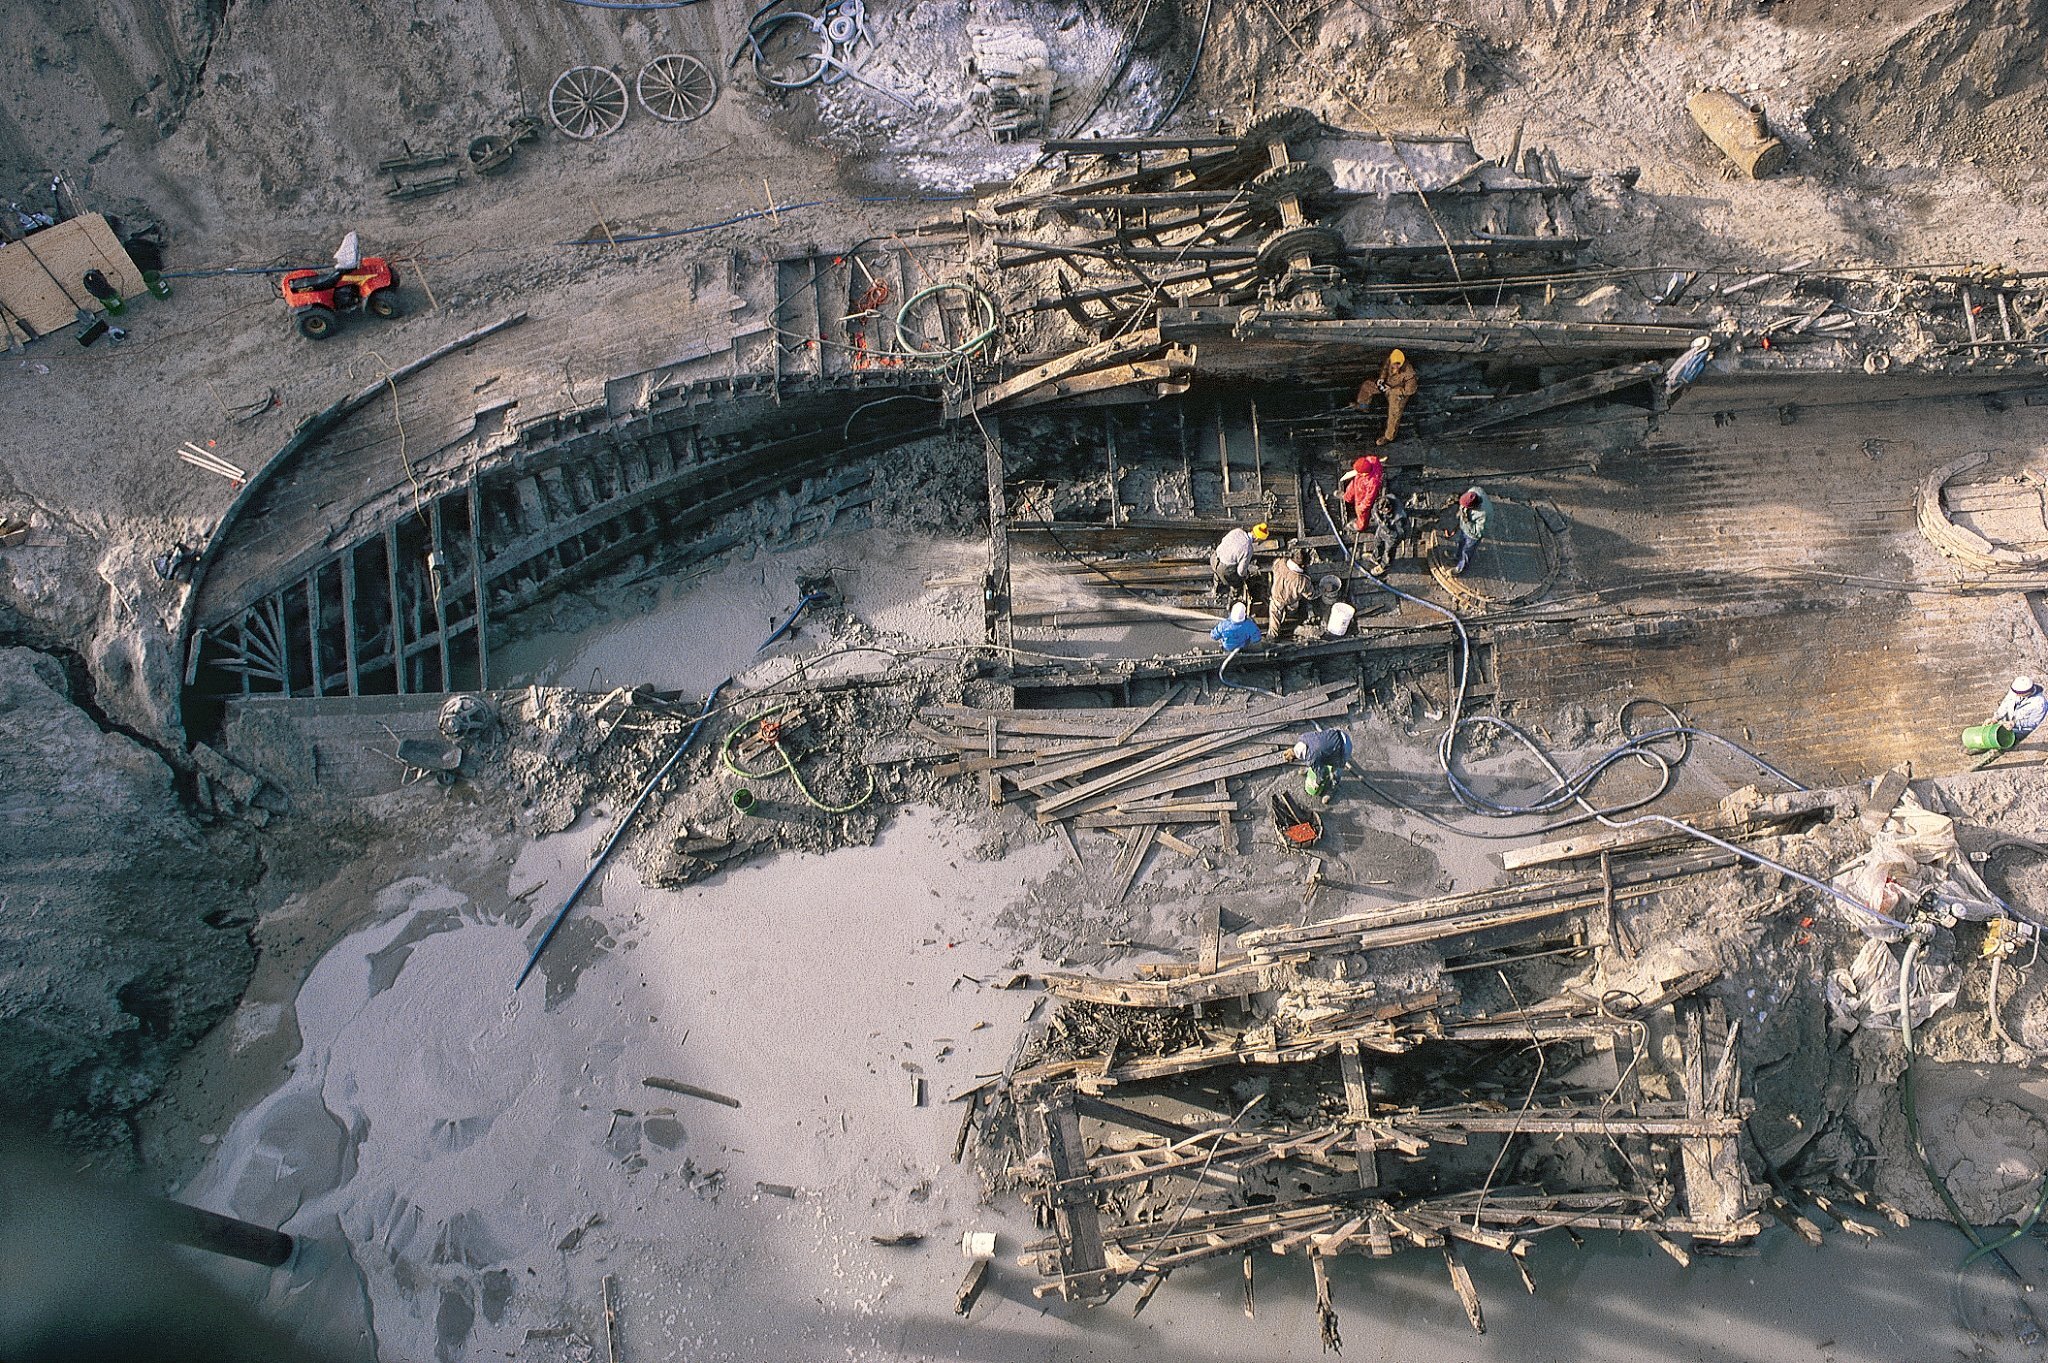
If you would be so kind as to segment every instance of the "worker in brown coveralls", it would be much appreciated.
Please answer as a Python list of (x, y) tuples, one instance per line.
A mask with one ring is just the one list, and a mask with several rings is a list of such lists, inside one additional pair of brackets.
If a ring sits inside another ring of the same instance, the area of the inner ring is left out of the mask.
[(1267, 633), (1277, 641), (1286, 637), (1286, 633), (1309, 618), (1309, 604), (1315, 594), (1315, 587), (1305, 572), (1308, 555), (1305, 549), (1295, 548), (1287, 556), (1276, 561), (1273, 570)]
[(1401, 416), (1408, 402), (1419, 390), (1419, 374), (1400, 349), (1391, 352), (1375, 377), (1369, 378), (1360, 386), (1352, 407), (1358, 410), (1365, 410), (1375, 395), (1384, 394), (1387, 401), (1387, 422), (1383, 433), (1376, 443), (1383, 446), (1392, 442), (1396, 437)]

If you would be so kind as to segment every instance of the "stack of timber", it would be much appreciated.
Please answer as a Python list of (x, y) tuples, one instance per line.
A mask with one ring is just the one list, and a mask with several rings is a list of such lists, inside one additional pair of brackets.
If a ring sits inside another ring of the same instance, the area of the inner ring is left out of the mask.
[(1355, 683), (1316, 685), (1290, 697), (1247, 699), (1247, 703), (1214, 706), (1174, 705), (1179, 687), (1145, 710), (1120, 708), (1020, 710), (944, 705), (925, 708), (911, 732), (958, 755), (934, 769), (937, 775), (978, 775), (994, 804), (1024, 798), (1041, 824), (1056, 825), (1069, 840), (1076, 829), (1112, 830), (1125, 842), (1117, 877), (1117, 898), (1126, 893), (1155, 840), (1190, 855), (1194, 851), (1174, 830), (1190, 825), (1217, 823), (1230, 839), (1233, 820), (1244, 812), (1230, 782), (1287, 764), (1298, 731), (1344, 718), (1358, 695)]

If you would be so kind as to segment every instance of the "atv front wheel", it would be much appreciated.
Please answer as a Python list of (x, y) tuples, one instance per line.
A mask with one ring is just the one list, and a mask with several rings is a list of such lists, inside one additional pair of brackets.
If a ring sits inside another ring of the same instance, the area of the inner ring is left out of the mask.
[(386, 287), (370, 295), (365, 305), (370, 313), (377, 317), (385, 319), (396, 318), (402, 314), (402, 308), (395, 287)]
[(329, 338), (334, 332), (336, 325), (336, 314), (332, 309), (318, 304), (300, 307), (295, 314), (295, 324), (299, 334), (308, 339), (321, 340)]

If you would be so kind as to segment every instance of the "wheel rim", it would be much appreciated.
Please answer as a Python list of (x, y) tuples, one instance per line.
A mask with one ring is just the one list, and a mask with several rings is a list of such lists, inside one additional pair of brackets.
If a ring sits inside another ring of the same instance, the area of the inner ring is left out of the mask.
[(655, 58), (640, 70), (635, 85), (635, 92), (641, 106), (654, 118), (667, 122), (688, 122), (700, 117), (710, 109), (717, 96), (716, 83), (705, 63), (688, 54), (666, 54)]
[(568, 69), (559, 76), (550, 90), (548, 104), (549, 119), (565, 135), (578, 140), (587, 140), (604, 136), (616, 130), (625, 120), (629, 100), (624, 83), (616, 73), (601, 67), (583, 66)]

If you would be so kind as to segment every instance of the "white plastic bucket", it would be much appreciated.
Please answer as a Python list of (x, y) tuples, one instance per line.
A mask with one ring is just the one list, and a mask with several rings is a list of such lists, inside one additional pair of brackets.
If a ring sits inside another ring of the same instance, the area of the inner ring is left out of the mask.
[(1350, 603), (1341, 601), (1334, 604), (1331, 608), (1325, 629), (1326, 636), (1332, 638), (1342, 638), (1350, 633), (1356, 614), (1356, 609)]
[(985, 1259), (992, 1258), (996, 1251), (997, 1237), (995, 1232), (969, 1230), (964, 1233), (962, 1244), (964, 1256), (970, 1259)]

